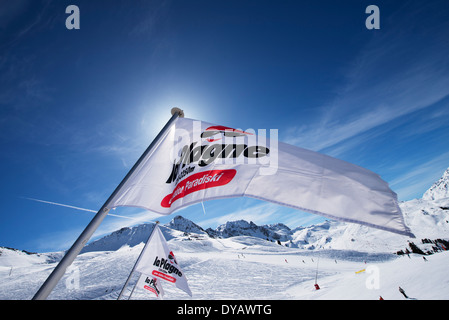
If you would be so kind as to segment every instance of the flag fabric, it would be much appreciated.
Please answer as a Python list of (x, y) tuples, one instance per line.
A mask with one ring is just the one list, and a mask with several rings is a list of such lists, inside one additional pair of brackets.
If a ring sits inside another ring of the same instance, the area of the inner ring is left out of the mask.
[(158, 299), (162, 299), (164, 295), (164, 293), (160, 280), (157, 278), (153, 276), (149, 276), (145, 274), (141, 274), (138, 280), (136, 287), (139, 288), (143, 289), (145, 292), (149, 292), (155, 294)]
[(316, 152), (276, 141), (278, 136), (268, 138), (259, 131), (241, 130), (185, 118), (178, 118), (161, 138), (109, 204), (110, 208), (118, 206), (134, 206), (143, 208), (165, 215), (192, 204), (214, 199), (236, 197), (251, 197), (275, 203), (337, 220), (365, 225), (413, 237), (413, 235), (405, 224), (402, 213), (398, 205), (397, 196), (380, 176), (373, 172), (353, 164)]
[(192, 294), (188, 285), (187, 279), (185, 275), (182, 271), (173, 253), (169, 248), (167, 243), (158, 225), (156, 224), (152, 234), (149, 239), (136, 263), (135, 270), (146, 275), (150, 275), (154, 277), (171, 283), (191, 296)]

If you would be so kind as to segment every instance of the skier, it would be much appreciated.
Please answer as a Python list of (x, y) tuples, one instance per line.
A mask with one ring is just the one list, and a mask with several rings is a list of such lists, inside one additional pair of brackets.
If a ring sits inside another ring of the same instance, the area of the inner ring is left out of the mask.
[(401, 294), (403, 294), (405, 298), (408, 298), (408, 296), (406, 295), (404, 290), (399, 286), (399, 290)]

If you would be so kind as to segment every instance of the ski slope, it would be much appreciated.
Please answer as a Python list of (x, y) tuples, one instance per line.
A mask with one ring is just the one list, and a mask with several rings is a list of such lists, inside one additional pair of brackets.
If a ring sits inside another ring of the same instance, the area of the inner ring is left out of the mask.
[[(449, 281), (445, 275), (449, 259), (448, 251), (426, 256), (428, 261), (424, 261), (420, 255), (398, 256), (388, 253), (366, 253), (346, 250), (322, 250), (310, 251), (294, 248), (289, 248), (256, 238), (243, 236), (226, 239), (216, 239), (200, 237), (194, 240), (177, 231), (170, 231), (176, 234), (168, 243), (187, 277), (193, 295), (192, 299), (236, 299), (240, 300), (287, 299), (347, 299), (372, 300), (381, 297), (391, 300), (406, 299), (399, 293), (398, 286), (402, 287), (411, 299), (447, 299), (449, 295)], [(87, 252), (80, 255), (50, 295), (48, 299), (116, 299), (138, 256), (143, 247), (142, 243), (133, 247), (125, 246), (115, 251), (105, 251)], [(1, 270), (0, 299), (30, 299), (54, 267), (56, 262), (45, 262), (49, 256), (42, 254), (38, 257), (20, 254), (3, 249), (0, 258)], [(191, 299), (187, 294), (168, 283), (164, 282), (165, 299)], [(150, 294), (136, 290), (130, 299), (156, 299)], [(136, 273), (132, 278), (123, 298), (127, 299), (138, 277)], [(320, 290), (315, 290), (314, 284), (316, 275)], [(7, 266), (8, 261), (15, 263), (13, 268)]]

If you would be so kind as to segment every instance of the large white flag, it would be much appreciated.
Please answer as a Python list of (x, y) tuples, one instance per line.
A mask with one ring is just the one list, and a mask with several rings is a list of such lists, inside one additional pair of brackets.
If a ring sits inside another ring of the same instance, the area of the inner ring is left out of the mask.
[(353, 164), (318, 153), (280, 142), (270, 134), (270, 140), (264, 135), (248, 130), (244, 131), (186, 118), (178, 118), (141, 163), (110, 203), (111, 208), (118, 206), (137, 206), (162, 214), (167, 215), (185, 206), (211, 199), (246, 196), (264, 200), (342, 221), (357, 223), (405, 235), (413, 236), (404, 222), (402, 214), (397, 202), (397, 196), (377, 174)]
[(173, 253), (169, 248), (165, 239), (158, 225), (156, 224), (152, 234), (144, 248), (136, 264), (135, 270), (146, 275), (150, 275), (174, 284), (180, 289), (192, 296), (185, 274), (182, 271)]

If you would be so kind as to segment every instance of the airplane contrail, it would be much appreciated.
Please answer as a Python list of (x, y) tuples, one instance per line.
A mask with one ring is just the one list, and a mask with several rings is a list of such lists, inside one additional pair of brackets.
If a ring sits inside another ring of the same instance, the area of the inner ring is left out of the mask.
[[(34, 201), (44, 203), (61, 206), (70, 208), (82, 211), (97, 213), (97, 211), (95, 210), (88, 209), (74, 206), (70, 205), (53, 202), (42, 200), (33, 198), (25, 197), (21, 197), (25, 199)], [(137, 220), (135, 219), (130, 217), (113, 214), (109, 213), (108, 215), (111, 216), (123, 218), (133, 220)]]

